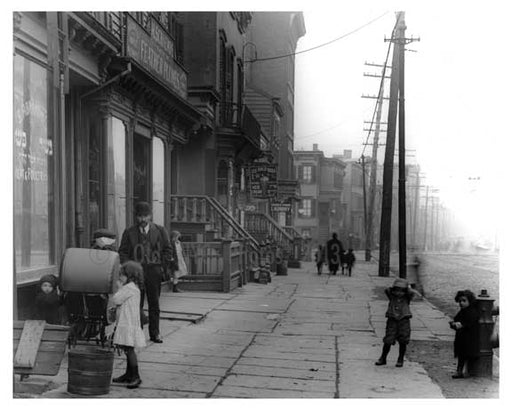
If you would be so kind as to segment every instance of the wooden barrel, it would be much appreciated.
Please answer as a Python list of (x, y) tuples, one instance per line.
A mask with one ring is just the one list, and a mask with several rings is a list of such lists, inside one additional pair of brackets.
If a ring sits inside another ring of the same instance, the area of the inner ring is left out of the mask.
[(110, 350), (98, 347), (88, 346), (86, 347), (78, 346), (69, 350), (68, 357), (68, 393), (91, 396), (109, 394), (114, 360), (114, 352)]

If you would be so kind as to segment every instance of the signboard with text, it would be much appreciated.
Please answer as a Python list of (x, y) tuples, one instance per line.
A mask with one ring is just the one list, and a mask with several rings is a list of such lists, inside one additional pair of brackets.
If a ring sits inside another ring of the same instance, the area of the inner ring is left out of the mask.
[(150, 20), (151, 28), (149, 32), (144, 30), (130, 15), (127, 20), (127, 55), (132, 58), (150, 73), (162, 81), (171, 89), (179, 94), (183, 98), (187, 98), (187, 76), (185, 72), (174, 60), (174, 42), (170, 36), (161, 28), (155, 20)]
[(286, 203), (272, 203), (271, 206), (271, 211), (274, 212), (283, 212), (287, 213), (291, 211), (291, 203), (288, 203), (284, 202)]
[(250, 190), (253, 198), (272, 198), (276, 196), (277, 192), (277, 164), (262, 164), (260, 165), (254, 165), (250, 167)]

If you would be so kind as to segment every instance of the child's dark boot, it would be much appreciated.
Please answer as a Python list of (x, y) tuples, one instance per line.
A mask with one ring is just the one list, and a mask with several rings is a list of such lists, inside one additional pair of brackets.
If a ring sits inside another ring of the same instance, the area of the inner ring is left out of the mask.
[(375, 365), (379, 366), (387, 364), (386, 359), (392, 345), (384, 343), (383, 348), (381, 356), (375, 363)]
[(399, 356), (396, 363), (396, 367), (403, 367), (404, 358), (406, 350), (407, 345), (404, 343), (400, 343), (399, 346)]
[(131, 368), (130, 368), (127, 363), (127, 368), (124, 374), (118, 377), (112, 379), (112, 382), (115, 383), (126, 383), (131, 381), (132, 377)]
[(139, 374), (138, 370), (138, 366), (134, 366), (132, 370), (132, 376), (131, 380), (127, 385), (126, 387), (130, 389), (133, 389), (138, 388), (141, 383), (140, 375)]

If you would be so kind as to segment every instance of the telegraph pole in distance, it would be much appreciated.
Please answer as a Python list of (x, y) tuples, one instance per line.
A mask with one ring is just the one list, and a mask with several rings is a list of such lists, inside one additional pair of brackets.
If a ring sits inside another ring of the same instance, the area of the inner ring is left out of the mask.
[[(373, 248), (373, 226), (375, 202), (377, 169), (377, 156), (381, 123), (382, 108), (384, 97), (384, 80), (391, 77), (385, 75), (386, 73), (386, 62), (382, 67), (381, 81), (379, 87), (377, 108), (372, 153), (370, 183), (369, 202), (367, 219), (366, 232), (365, 261), (371, 261), (371, 252)], [(372, 76), (372, 75), (365, 73), (364, 76)]]
[(366, 185), (366, 174), (365, 159), (364, 155), (361, 155), (362, 178), (363, 188), (363, 207), (364, 209), (363, 220), (365, 236), (365, 244), (368, 244), (368, 231), (367, 226), (368, 228), (367, 207)]
[(424, 251), (428, 250), (427, 249), (427, 237), (428, 217), (428, 212), (429, 192), (429, 187), (427, 184), (426, 191), (425, 209), (424, 220), (424, 241), (423, 239)]

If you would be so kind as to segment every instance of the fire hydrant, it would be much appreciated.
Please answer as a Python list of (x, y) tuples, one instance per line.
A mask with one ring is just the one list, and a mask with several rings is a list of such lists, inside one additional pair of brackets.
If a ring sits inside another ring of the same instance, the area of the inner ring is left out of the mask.
[(476, 300), (477, 307), (479, 314), (479, 351), (478, 358), (471, 363), (468, 364), (468, 370), (471, 376), (492, 377), (493, 372), (492, 368), (493, 364), (493, 344), (491, 338), (492, 337), (495, 324), (493, 317), (499, 315), (499, 309), (493, 307), (494, 299), (491, 299), (486, 289), (482, 289)]

